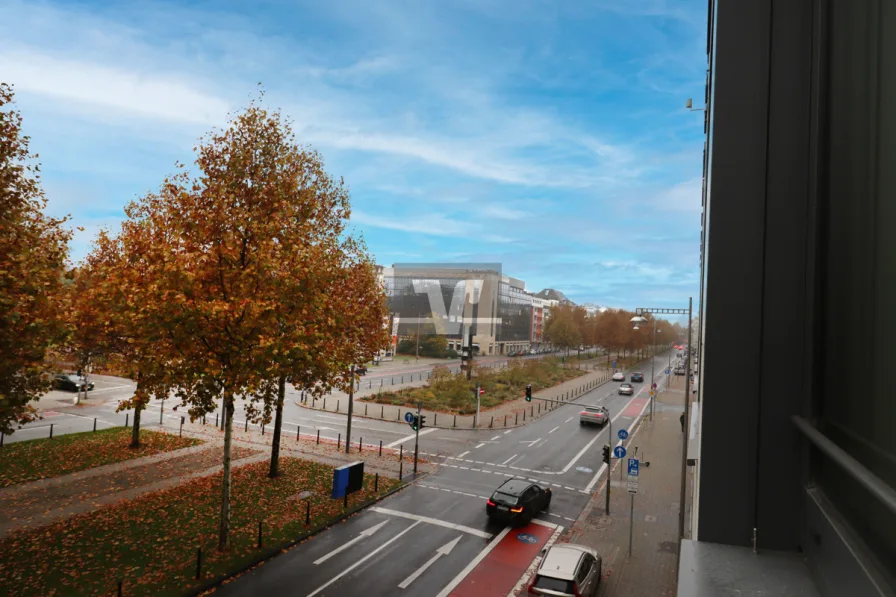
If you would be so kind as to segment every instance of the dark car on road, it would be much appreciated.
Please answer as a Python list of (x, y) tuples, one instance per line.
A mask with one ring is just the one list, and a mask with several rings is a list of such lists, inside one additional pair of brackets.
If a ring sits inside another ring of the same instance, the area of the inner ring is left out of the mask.
[(640, 372), (636, 372), (631, 374), (631, 379), (630, 377), (631, 382), (638, 382), (643, 383), (644, 381), (644, 374)]
[(365, 365), (357, 365), (355, 368), (355, 373), (359, 375), (363, 375), (367, 374), (368, 370), (367, 366)]
[(83, 379), (76, 375), (72, 374), (56, 374), (54, 377), (54, 385), (56, 389), (75, 392), (79, 391), (88, 391), (94, 389), (94, 384), (91, 382), (85, 383)]
[(487, 501), (486, 513), (493, 519), (514, 525), (523, 525), (528, 523), (538, 514), (549, 507), (552, 496), (551, 488), (544, 488), (527, 480), (514, 478), (508, 480), (499, 487)]

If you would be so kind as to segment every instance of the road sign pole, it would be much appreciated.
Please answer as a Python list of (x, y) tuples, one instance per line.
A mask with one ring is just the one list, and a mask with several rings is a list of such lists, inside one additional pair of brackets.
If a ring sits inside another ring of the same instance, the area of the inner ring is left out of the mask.
[(354, 375), (355, 368), (353, 364), (349, 369), (350, 377), (348, 404), (347, 422), (346, 431), (346, 454), (350, 453), (351, 437), (351, 430), (353, 411), (353, 398), (355, 379), (355, 373)]
[(420, 426), (422, 407), (422, 402), (418, 402), (417, 421), (417, 428), (415, 432), (415, 444), (414, 457), (413, 472), (416, 476), (417, 471), (418, 455), (419, 432)]
[[(686, 432), (682, 434), (681, 476), (679, 516), (679, 541), (681, 542), (684, 538), (684, 530), (686, 502), (687, 462), (687, 453), (689, 432), (687, 427)], [(686, 364), (684, 386), (684, 406), (685, 424), (690, 425), (690, 388), (689, 379), (691, 346), (692, 298), (689, 298), (688, 321), (688, 350), (686, 360)]]
[(480, 386), (478, 382), (476, 384), (476, 399), (477, 401), (476, 414), (474, 422), (474, 428), (478, 427), (479, 423), (480, 413)]
[[(610, 513), (610, 502), (611, 480), (611, 472), (610, 463), (607, 463), (607, 468), (606, 497), (605, 511), (608, 516)], [(612, 430), (612, 419), (608, 417), (609, 431), (609, 437), (612, 438), (613, 437)], [(612, 456), (610, 461), (612, 463)]]
[(630, 493), (630, 522), (629, 545), (628, 554), (630, 558), (632, 554), (633, 527), (633, 513), (634, 493)]

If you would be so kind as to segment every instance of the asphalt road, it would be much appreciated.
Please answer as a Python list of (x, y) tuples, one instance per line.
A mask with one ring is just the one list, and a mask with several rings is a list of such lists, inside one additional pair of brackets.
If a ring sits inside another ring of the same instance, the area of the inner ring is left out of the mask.
[[(630, 427), (648, 404), (649, 362), (645, 368), (648, 383), (636, 384), (636, 396), (620, 396), (617, 392), (618, 383), (609, 382), (523, 427), (510, 430), (433, 431), (421, 437), (421, 450), (443, 454), (438, 471), (374, 507), (298, 546), (217, 590), (224, 596), (277, 595), (333, 596), (338, 595), (414, 595), (427, 596), (507, 594), (527, 569), (540, 548), (549, 543), (550, 528), (569, 525), (580, 514), (605, 470), (600, 447), (607, 443), (617, 444), (617, 429)], [(551, 508), (538, 516), (537, 524), (510, 531), (487, 520), (484, 500), (504, 481), (514, 477), (527, 478), (553, 490)], [(613, 420), (613, 437), (608, 429), (580, 425), (578, 415), (583, 404), (607, 406)], [(484, 569), (488, 573), (466, 588), (451, 589)], [(665, 354), (657, 359), (658, 384), (664, 383)], [(629, 441), (631, 450), (637, 443), (637, 436)], [(535, 552), (523, 550), (530, 541)]]

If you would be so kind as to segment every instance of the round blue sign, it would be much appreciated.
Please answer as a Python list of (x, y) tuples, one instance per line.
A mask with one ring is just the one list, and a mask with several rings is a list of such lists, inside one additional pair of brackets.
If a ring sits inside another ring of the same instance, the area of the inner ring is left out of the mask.
[(626, 453), (626, 449), (622, 446), (616, 446), (614, 450), (614, 454), (616, 458), (621, 458), (625, 457)]
[(629, 435), (626, 429), (620, 429), (617, 435), (620, 440), (624, 440), (628, 439)]
[(666, 376), (671, 374), (671, 370), (667, 368), (665, 371)]
[(414, 414), (412, 412), (408, 411), (404, 417), (406, 422), (408, 423), (412, 423), (414, 418)]
[(519, 533), (516, 537), (520, 542), (531, 544), (535, 544), (539, 542), (539, 540), (536, 536), (529, 534), (523, 533)]

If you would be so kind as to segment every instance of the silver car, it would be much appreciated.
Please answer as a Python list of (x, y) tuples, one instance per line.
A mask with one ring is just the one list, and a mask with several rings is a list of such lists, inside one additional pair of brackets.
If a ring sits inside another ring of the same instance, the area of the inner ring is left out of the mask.
[(610, 418), (608, 409), (601, 406), (586, 406), (584, 410), (580, 412), (580, 425), (591, 424), (602, 426), (606, 425)]
[(548, 595), (558, 597), (593, 597), (597, 592), (601, 578), (602, 560), (596, 551), (584, 546), (572, 544), (555, 544), (547, 550), (528, 589), (528, 595)]

